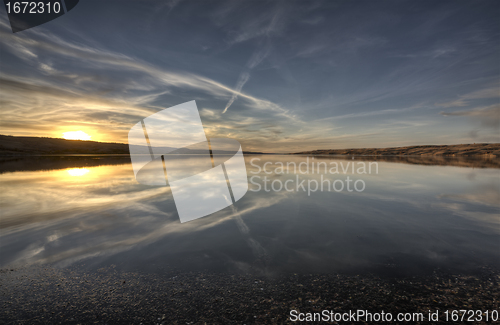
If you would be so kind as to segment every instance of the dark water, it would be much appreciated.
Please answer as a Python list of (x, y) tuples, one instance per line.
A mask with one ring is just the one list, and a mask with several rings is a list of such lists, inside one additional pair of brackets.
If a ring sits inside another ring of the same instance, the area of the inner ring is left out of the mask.
[[(377, 161), (378, 174), (372, 164), (372, 174), (357, 173), (363, 162), (368, 169), (369, 159), (315, 158), (264, 155), (246, 157), (247, 173), (252, 182), (246, 195), (234, 205), (204, 218), (181, 224), (169, 188), (140, 185), (135, 180), (128, 157), (46, 157), (3, 160), (0, 164), (1, 208), (0, 229), (0, 267), (48, 263), (60, 267), (75, 266), (92, 269), (113, 265), (120, 269), (150, 272), (205, 270), (227, 272), (254, 272), (263, 274), (340, 272), (347, 273), (371, 272), (383, 276), (391, 276), (430, 273), (437, 268), (451, 272), (473, 272), (483, 266), (498, 268), (500, 264), (500, 170), (493, 164), (452, 160), (428, 161)], [(313, 187), (326, 179), (345, 183), (346, 177), (364, 182), (364, 191), (307, 190), (308, 181)], [(311, 170), (317, 162), (325, 162), (328, 166), (339, 165), (339, 173)], [(289, 190), (272, 191), (271, 183), (276, 189), (288, 180)], [(263, 188), (266, 176), (269, 192)], [(304, 180), (305, 189), (296, 185)], [(289, 168), (277, 170), (281, 163)], [(303, 168), (294, 172), (293, 165)], [(186, 162), (197, 157), (186, 156)], [(308, 173), (301, 173), (308, 166)]]

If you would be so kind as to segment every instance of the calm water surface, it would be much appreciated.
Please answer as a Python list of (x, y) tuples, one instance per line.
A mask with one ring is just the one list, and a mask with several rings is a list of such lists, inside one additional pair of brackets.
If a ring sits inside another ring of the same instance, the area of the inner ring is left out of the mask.
[[(166, 270), (205, 270), (227, 272), (248, 271), (267, 274), (277, 274), (281, 272), (308, 273), (333, 272), (356, 273), (370, 272), (386, 276), (428, 273), (438, 268), (452, 272), (473, 272), (483, 266), (498, 268), (500, 264), (500, 169), (463, 167), (448, 165), (424, 165), (378, 161), (378, 174), (353, 174), (351, 169), (338, 174), (312, 173), (305, 175), (290, 169), (282, 173), (274, 171), (279, 162), (301, 164), (305, 168), (306, 156), (262, 156), (245, 157), (249, 178), (255, 176), (247, 194), (234, 205), (204, 218), (181, 224), (169, 188), (147, 186), (136, 183), (128, 157), (58, 157), (5, 160), (0, 163), (0, 230), (0, 267), (48, 263), (60, 267), (76, 265), (90, 269), (113, 265), (121, 269), (151, 272)], [(366, 186), (364, 191), (318, 191), (309, 193), (295, 187), (296, 176), (303, 180), (328, 180), (362, 179)], [(256, 191), (263, 183), (264, 176), (270, 182), (291, 180), (293, 191)], [(314, 162), (346, 164), (352, 160), (316, 157)], [(186, 162), (197, 157), (186, 156)], [(267, 161), (266, 170), (261, 169)]]

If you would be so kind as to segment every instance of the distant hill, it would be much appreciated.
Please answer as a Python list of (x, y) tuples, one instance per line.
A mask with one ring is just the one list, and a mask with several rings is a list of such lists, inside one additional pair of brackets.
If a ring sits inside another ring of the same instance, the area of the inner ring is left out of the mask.
[[(109, 143), (92, 141), (72, 140), (68, 140), (56, 138), (28, 137), (21, 137), (0, 135), (0, 155), (8, 156), (27, 155), (40, 155), (63, 154), (129, 154), (129, 145), (121, 143)], [(172, 154), (196, 154), (200, 151), (185, 148), (179, 149), (165, 147), (166, 152), (171, 151)], [(243, 152), (246, 154), (263, 154), (259, 152)]]
[(128, 144), (114, 143), (107, 143), (92, 141), (69, 140), (54, 138), (28, 137), (20, 137), (0, 135), (0, 154), (19, 154), (23, 155), (30, 154), (129, 154)]
[(467, 156), (500, 157), (500, 143), (481, 143), (479, 144), (442, 145), (428, 145), (386, 148), (369, 148), (347, 149), (330, 149), (307, 151), (293, 153), (300, 155), (352, 155), (375, 156)]

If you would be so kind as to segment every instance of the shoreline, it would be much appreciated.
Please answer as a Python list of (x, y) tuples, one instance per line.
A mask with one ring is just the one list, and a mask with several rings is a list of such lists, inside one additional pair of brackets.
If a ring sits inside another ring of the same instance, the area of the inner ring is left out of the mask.
[[(87, 140), (69, 140), (57, 138), (27, 137), (0, 135), (0, 156), (19, 156), (42, 155), (129, 155), (129, 145), (124, 143), (99, 142)], [(369, 156), (447, 156), (452, 157), (456, 156), (475, 157), (496, 158), (500, 157), (500, 143), (477, 143), (472, 144), (440, 145), (421, 145), (398, 147), (376, 148), (325, 149), (311, 150), (292, 153), (275, 153), (252, 151), (243, 151), (244, 154), (251, 155), (318, 155)]]
[(423, 145), (399, 147), (377, 148), (334, 149), (322, 149), (309, 151), (305, 151), (293, 153), (295, 155), (344, 155), (367, 156), (418, 156), (427, 157), (432, 156), (455, 157), (472, 157), (495, 158), (500, 157), (500, 143), (481, 143), (477, 144), (444, 145)]
[[(444, 323), (444, 311), (464, 309), (471, 310), (498, 310), (500, 297), (500, 273), (490, 268), (481, 268), (477, 275), (448, 274), (437, 270), (431, 275), (400, 278), (382, 278), (372, 275), (310, 274), (283, 274), (272, 278), (249, 274), (233, 274), (194, 272), (180, 273), (174, 276), (145, 273), (117, 271), (113, 266), (99, 269), (94, 272), (80, 271), (75, 268), (59, 269), (48, 266), (32, 266), (15, 269), (2, 269), (0, 283), (2, 313), (0, 319), (5, 324), (36, 324), (59, 323), (77, 324), (90, 323), (196, 324), (215, 323), (280, 324), (290, 321), (290, 310), (306, 313), (326, 311), (345, 312), (361, 309), (376, 313), (420, 312), (427, 316), (429, 310), (438, 310), (442, 316), (438, 323)], [(422, 323), (430, 323), (425, 319)]]
[[(0, 174), (8, 172), (50, 170), (72, 168), (79, 168), (94, 167), (108, 165), (130, 164), (130, 155), (110, 154), (111, 155), (100, 154), (74, 154), (62, 155), (58, 155), (27, 155), (5, 156), (0, 155)], [(447, 156), (364, 156), (332, 155), (264, 155), (267, 156), (284, 156), (288, 157), (299, 156), (315, 157), (322, 160), (374, 161), (379, 162), (398, 163), (414, 165), (433, 166), (449, 166), (467, 168), (500, 168), (500, 159), (496, 158), (488, 158), (477, 156), (468, 157), (466, 156), (457, 156), (453, 157)]]

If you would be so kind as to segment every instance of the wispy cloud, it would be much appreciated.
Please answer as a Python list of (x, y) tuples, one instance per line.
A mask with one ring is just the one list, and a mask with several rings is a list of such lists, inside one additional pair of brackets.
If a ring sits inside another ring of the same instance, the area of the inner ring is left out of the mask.
[[(103, 136), (92, 139), (111, 141), (125, 141), (128, 128), (140, 119), (157, 111), (193, 99), (197, 101), (207, 133), (215, 137), (231, 137), (240, 140), (246, 150), (288, 152), (324, 147), (404, 145), (411, 141), (453, 143), (470, 133), (491, 140), (498, 129), (493, 105), (498, 97), (498, 29), (499, 25), (489, 0), (473, 7), (464, 0), (432, 7), (425, 2), (415, 3), (415, 10), (405, 10), (406, 3), (387, 6), (361, 0), (362, 4), (325, 1), (310, 2), (296, 1), (172, 1), (163, 2), (102, 2), (102, 11), (94, 13), (91, 25), (81, 10), (38, 27), (13, 35), (4, 14), (0, 19), (0, 102), (0, 125), (3, 133), (18, 135), (60, 136), (62, 129), (88, 130)], [(474, 130), (463, 130), (465, 120), (473, 123)], [(447, 118), (435, 118), (441, 109)], [(114, 11), (113, 17), (103, 13)]]
[(481, 99), (500, 98), (500, 88), (499, 84), (494, 86), (474, 91), (467, 94), (461, 96), (457, 99), (450, 101), (436, 104), (436, 106), (448, 108), (451, 107), (459, 107), (468, 106), (472, 100)]
[[(78, 119), (73, 108), (80, 107), (80, 118), (97, 115), (91, 112), (100, 111), (103, 118), (105, 112), (117, 114), (127, 112), (122, 129), (127, 129), (126, 122), (148, 115), (162, 108), (152, 104), (157, 99), (178, 89), (188, 89), (206, 94), (212, 98), (225, 98), (230, 94), (234, 100), (238, 96), (244, 100), (244, 105), (251, 109), (270, 111), (286, 119), (294, 118), (281, 105), (242, 92), (243, 85), (248, 81), (249, 73), (242, 73), (235, 90), (208, 77), (192, 73), (169, 71), (136, 58), (112, 51), (81, 45), (66, 41), (48, 32), (34, 31), (32, 39), (11, 34), (4, 22), (0, 30), (3, 45), (18, 58), (31, 63), (36, 62), (40, 76), (25, 77), (2, 73), (2, 88), (1, 92), (3, 104), (2, 117), (2, 126), (6, 128), (14, 127), (19, 119), (18, 113), (34, 107), (32, 101), (51, 106), (52, 110), (43, 109), (46, 113), (43, 119), (38, 119), (36, 124), (44, 123), (44, 119), (49, 118), (51, 123), (65, 123), (70, 126), (73, 120)], [(38, 55), (46, 56), (48, 55), (69, 60), (77, 60), (83, 65), (73, 66), (73, 71), (57, 69), (56, 64), (39, 60)], [(119, 68), (122, 73), (138, 73), (138, 78), (114, 78), (104, 81), (101, 73), (94, 76), (84, 69), (85, 64), (93, 70), (108, 71), (112, 72)], [(255, 67), (267, 56), (266, 51), (261, 49), (253, 54), (248, 63), (248, 70)], [(25, 118), (24, 128), (33, 126)], [(103, 127), (109, 120), (101, 120)], [(103, 84), (104, 88), (98, 89)]]
[(500, 127), (500, 105), (494, 105), (482, 108), (478, 108), (470, 110), (466, 110), (454, 112), (441, 112), (440, 114), (444, 116), (463, 116), (472, 118), (480, 121), (481, 125), (485, 127), (497, 129)]
[(249, 60), (246, 65), (246, 70), (240, 74), (236, 85), (234, 90), (235, 90), (225, 108), (222, 113), (224, 114), (228, 109), (234, 102), (239, 94), (240, 94), (243, 87), (248, 81), (250, 78), (250, 71), (256, 67), (266, 58), (270, 51), (270, 47), (268, 42), (266, 42), (266, 45), (258, 47)]
[[(271, 105), (269, 101), (258, 98), (241, 92), (241, 89), (234, 90), (223, 84), (208, 77), (197, 75), (193, 73), (168, 71), (135, 58), (122, 54), (99, 49), (86, 47), (70, 43), (48, 33), (43, 34), (43, 40), (39, 39), (27, 39), (15, 36), (6, 29), (1, 29), (0, 33), (3, 37), (3, 44), (9, 47), (16, 55), (28, 49), (33, 51), (42, 50), (49, 52), (56, 56), (61, 56), (88, 61), (98, 64), (98, 68), (117, 68), (140, 72), (148, 75), (154, 78), (165, 86), (180, 88), (189, 88), (202, 91), (216, 97), (222, 98), (229, 94), (234, 94), (244, 98), (252, 102), (256, 108), (269, 109), (284, 112), (286, 111), (275, 104)], [(254, 67), (263, 59), (258, 54), (257, 58), (252, 57), (249, 63), (249, 67)], [(21, 50), (14, 44), (21, 44)]]
[(240, 93), (243, 87), (249, 79), (251, 75), (247, 72), (243, 72), (239, 77), (238, 81), (235, 87), (235, 91), (232, 95), (231, 99), (230, 99), (222, 113), (224, 114), (233, 103), (237, 97), (238, 93)]

